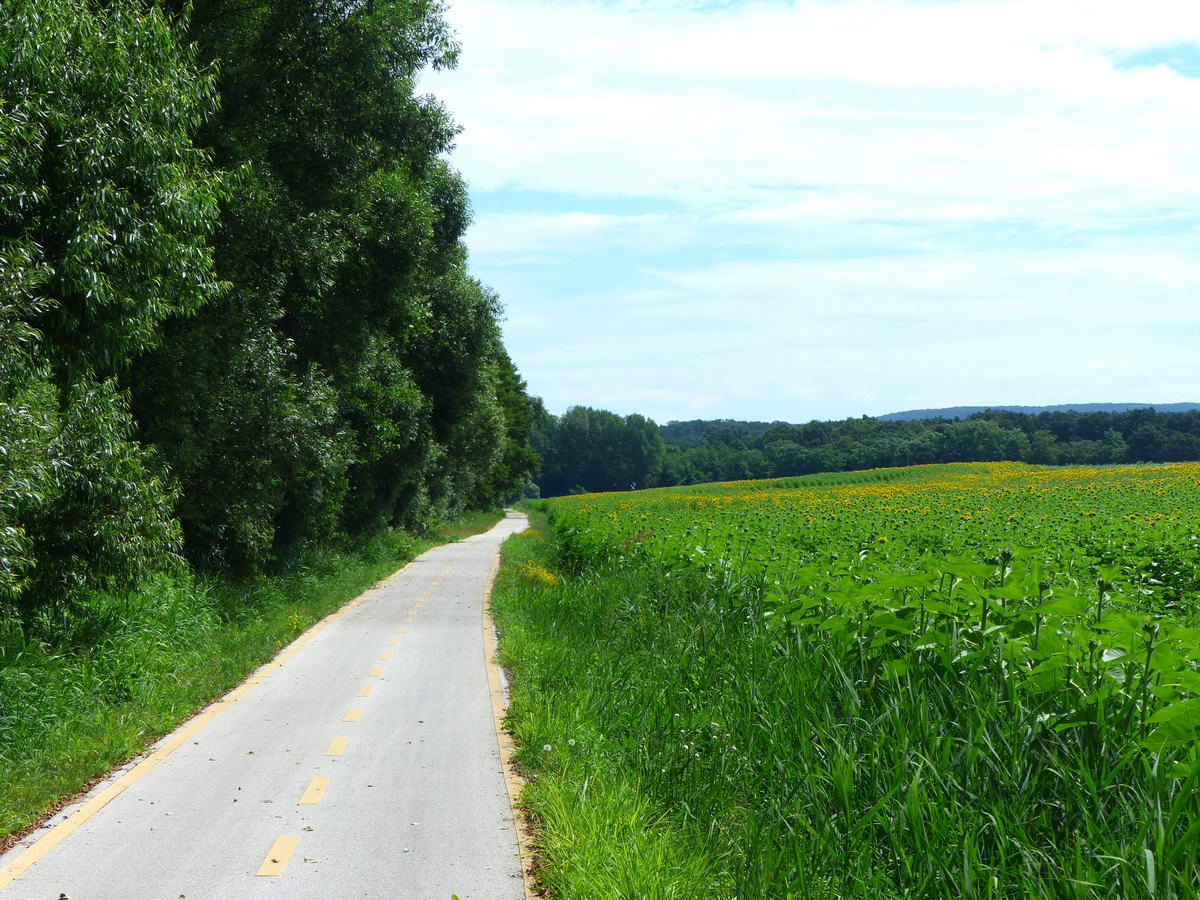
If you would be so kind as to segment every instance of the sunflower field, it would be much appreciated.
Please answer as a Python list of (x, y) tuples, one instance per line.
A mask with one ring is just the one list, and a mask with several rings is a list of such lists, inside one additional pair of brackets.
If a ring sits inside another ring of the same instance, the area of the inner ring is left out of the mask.
[[(556, 584), (512, 583), (513, 600), (497, 605), (517, 635), (509, 661), (518, 677), (513, 716), (519, 737), (551, 749), (576, 735), (570, 754), (525, 754), (541, 783), (530, 791), (533, 802), (552, 785), (621, 781), (688, 861), (704, 860), (703, 875), (689, 874), (692, 895), (751, 897), (1194, 897), (1200, 895), (1200, 650), (1200, 464), (1052, 469), (994, 463), (944, 465), (560, 498), (545, 504), (547, 538), (528, 552), (561, 574)], [(576, 864), (552, 836), (558, 819), (546, 812), (545, 869), (549, 884)], [(535, 703), (539, 714), (523, 719), (525, 703)]]

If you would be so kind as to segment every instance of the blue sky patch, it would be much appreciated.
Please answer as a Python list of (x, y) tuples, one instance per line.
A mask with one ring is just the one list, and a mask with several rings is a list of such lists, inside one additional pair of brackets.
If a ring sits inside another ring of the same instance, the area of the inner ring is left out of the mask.
[(1139, 67), (1167, 66), (1181, 75), (1190, 78), (1200, 78), (1200, 46), (1189, 43), (1176, 43), (1142, 50), (1114, 58), (1114, 63), (1119, 69), (1128, 70)]

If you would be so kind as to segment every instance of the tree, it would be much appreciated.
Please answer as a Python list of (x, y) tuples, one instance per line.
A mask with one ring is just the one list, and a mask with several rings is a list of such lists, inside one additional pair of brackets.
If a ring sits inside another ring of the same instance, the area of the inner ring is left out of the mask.
[(126, 395), (110, 376), (126, 372), (137, 355), (156, 345), (165, 318), (193, 311), (222, 293), (208, 249), (224, 184), (192, 141), (192, 133), (215, 108), (212, 84), (158, 10), (130, 0), (93, 5), (61, 0), (10, 0), (0, 38), (0, 334), (0, 453), (0, 597), (15, 604), (26, 620), (51, 606), (72, 607), (96, 592), (136, 588), (150, 573), (173, 566), (180, 536), (172, 512), (173, 492), (157, 455), (136, 443)]
[[(504, 442), (519, 440), (500, 397), (506, 372), (495, 295), (467, 275), (462, 236), (470, 217), (464, 184), (442, 159), (458, 130), (439, 103), (414, 91), (420, 69), (453, 64), (457, 50), (436, 2), (389, 0), (197, 0), (193, 16), (180, 19), (204, 61), (216, 67), (220, 110), (199, 135), (217, 166), (238, 176), (222, 207), (215, 247), (216, 268), (232, 290), (191, 317), (178, 316), (166, 323), (164, 343), (143, 360), (131, 381), (143, 439), (162, 447), (182, 485), (181, 513), (191, 556), (209, 565), (249, 569), (292, 542), (392, 524), (412, 524), (494, 498), (501, 488), (494, 472), (508, 461), (507, 484), (530, 462)], [(193, 374), (199, 374), (203, 390), (190, 389)]]
[(1138, 426), (1128, 437), (1128, 451), (1133, 461), (1150, 462), (1164, 461), (1167, 442), (1167, 435), (1158, 423), (1148, 423)]
[(542, 467), (537, 479), (542, 496), (567, 495), (576, 485), (593, 492), (647, 487), (655, 484), (662, 462), (664, 448), (657, 424), (641, 415), (631, 415), (623, 418), (609, 411), (579, 406), (570, 408), (560, 417), (545, 417), (539, 402), (534, 410), (542, 414), (540, 423), (533, 435), (533, 446), (542, 458)]
[(51, 363), (60, 384), (93, 374), (102, 377), (124, 371), (135, 357), (156, 344), (160, 323), (169, 316), (191, 312), (222, 291), (213, 271), (209, 239), (216, 223), (222, 180), (208, 168), (206, 155), (192, 144), (192, 134), (216, 107), (212, 81), (197, 71), (192, 54), (177, 42), (165, 17), (135, 0), (115, 0), (99, 8), (66, 0), (10, 0), (0, 41), (0, 107), (9, 119), (2, 162), (0, 225), (9, 257), (38, 272), (37, 292), (49, 301), (29, 321), (45, 336), (39, 350)]
[(481, 495), (475, 498), (476, 505), (516, 499), (530, 489), (531, 477), (539, 468), (542, 460), (530, 445), (530, 436), (534, 426), (535, 411), (525, 383), (502, 346), (496, 351), (496, 396), (504, 417), (504, 436), (499, 460), (486, 481), (481, 486)]

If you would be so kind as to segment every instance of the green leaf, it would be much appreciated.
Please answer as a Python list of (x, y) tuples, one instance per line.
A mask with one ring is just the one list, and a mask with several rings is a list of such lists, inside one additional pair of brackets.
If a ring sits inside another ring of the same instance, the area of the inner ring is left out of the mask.
[(1190, 723), (1195, 726), (1200, 727), (1200, 698), (1194, 698), (1171, 704), (1153, 714), (1148, 721), (1152, 723), (1163, 723), (1180, 721), (1184, 724)]
[(912, 623), (898, 616), (890, 610), (883, 610), (871, 616), (868, 620), (868, 624), (873, 628), (905, 633), (911, 633), (913, 629)]
[(1200, 694), (1200, 672), (1190, 669), (1181, 669), (1160, 673), (1160, 686), (1165, 687), (1171, 687), (1180, 688), (1190, 692)]
[(1021, 586), (1009, 583), (1003, 587), (990, 588), (985, 591), (987, 597), (996, 599), (1018, 601), (1023, 600), (1027, 595), (1025, 588)]
[(992, 565), (966, 562), (946, 562), (944, 566), (944, 571), (960, 579), (987, 578), (995, 574), (997, 568)]
[(932, 587), (936, 585), (937, 577), (929, 573), (892, 573), (880, 579), (875, 583), (884, 588), (907, 589), (916, 589)]
[(1200, 734), (1200, 698), (1173, 703), (1151, 716), (1150, 723), (1158, 725), (1142, 743), (1148, 748), (1157, 750), (1194, 742)]
[(896, 679), (908, 673), (911, 667), (911, 663), (906, 659), (894, 659), (888, 661), (884, 668), (884, 677), (888, 679)]
[(1093, 600), (1084, 596), (1068, 594), (1064, 595), (1057, 595), (1050, 600), (1039, 605), (1034, 608), (1035, 612), (1066, 617), (1080, 616), (1089, 611), (1093, 605)]

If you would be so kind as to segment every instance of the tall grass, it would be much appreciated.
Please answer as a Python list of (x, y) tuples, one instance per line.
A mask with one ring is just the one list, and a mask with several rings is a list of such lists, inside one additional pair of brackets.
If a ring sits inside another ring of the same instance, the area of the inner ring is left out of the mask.
[(7, 842), (57, 804), (167, 732), (201, 706), (231, 688), (307, 628), (427, 548), (455, 537), (485, 530), (501, 517), (497, 511), (442, 525), (420, 539), (400, 530), (379, 534), (345, 547), (308, 547), (279, 562), (273, 572), (248, 580), (235, 581), (196, 576), (163, 577), (142, 594), (123, 597), (93, 596), (84, 608), (46, 615), (23, 629), (12, 621), (0, 622), (0, 844)]
[[(936, 897), (1179, 898), (1200, 896), (1200, 757), (1193, 746), (1148, 753), (1130, 723), (1105, 719), (1056, 730), (1009, 688), (1001, 649), (968, 666), (920, 666), (885, 677), (861, 645), (821, 631), (768, 626), (759, 584), (728, 569), (666, 571), (627, 557), (564, 573), (545, 533), (510, 541), (494, 601), (504, 660), (514, 673), (514, 695), (509, 720), (521, 744), (520, 761), (534, 780), (525, 800), (539, 828), (543, 880), (562, 897), (914, 898)], [(646, 824), (644, 842), (663, 841), (671, 852), (660, 873), (601, 888), (608, 870), (641, 870), (624, 859), (646, 854), (646, 845), (617, 840), (632, 809)], [(607, 859), (577, 833), (612, 836)], [(556, 573), (555, 583), (522, 575), (522, 561)], [(622, 791), (625, 799), (606, 822), (597, 816)]]

